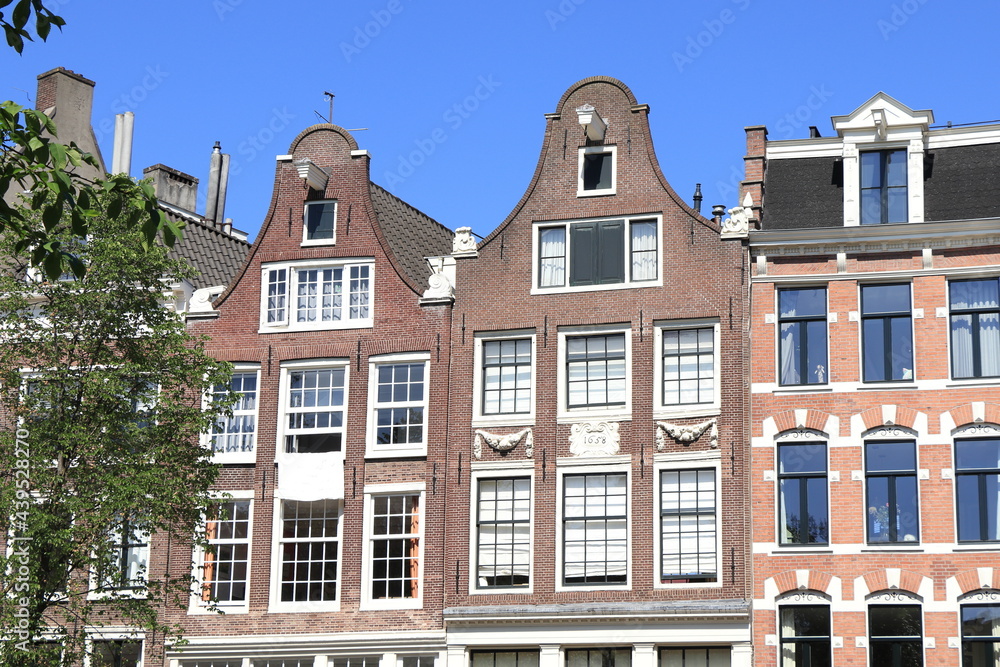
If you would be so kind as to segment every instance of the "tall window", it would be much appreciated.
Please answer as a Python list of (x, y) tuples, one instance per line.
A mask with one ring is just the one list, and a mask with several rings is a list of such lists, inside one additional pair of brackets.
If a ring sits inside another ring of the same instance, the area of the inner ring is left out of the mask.
[(1000, 439), (955, 440), (958, 531), (959, 542), (984, 541), (1000, 541)]
[(566, 286), (566, 272), (568, 268), (570, 287), (641, 283), (657, 280), (659, 275), (658, 220), (646, 218), (624, 218), (552, 224), (538, 227), (539, 277), (538, 286), (542, 288)]
[(626, 404), (626, 353), (624, 332), (615, 334), (566, 337), (567, 392), (569, 408), (614, 406), (622, 406)]
[(904, 223), (908, 221), (907, 189), (907, 149), (863, 152), (860, 156), (861, 180), (861, 224)]
[(214, 425), (211, 438), (213, 452), (229, 454), (234, 453), (252, 453), (255, 448), (255, 436), (257, 411), (258, 371), (234, 373), (229, 383), (214, 385), (213, 394), (217, 400), (236, 393), (238, 399), (232, 410), (232, 417), (222, 418)]
[(967, 378), (1000, 377), (1000, 292), (996, 278), (982, 280), (955, 280), (949, 282), (950, 306), (952, 374), (955, 379)]
[(335, 229), (337, 201), (315, 201), (305, 203), (304, 224), (304, 233), (303, 242), (307, 243), (311, 241), (329, 243), (333, 243), (335, 238)]
[(662, 554), (661, 569), (661, 581), (676, 583), (717, 581), (716, 475), (714, 469), (696, 470), (665, 470), (661, 472), (660, 493)]
[(778, 444), (779, 474), (779, 534), (781, 544), (828, 544), (827, 456), (825, 443), (816, 442), (807, 444)]
[(270, 270), (265, 273), (266, 281), (266, 300), (265, 304), (266, 312), (265, 323), (270, 324), (286, 323), (287, 315), (287, 280), (288, 268)]
[(120, 640), (95, 640), (90, 643), (90, 658), (89, 663), (90, 667), (137, 667), (141, 664), (142, 654), (142, 640), (122, 639)]
[(285, 451), (291, 453), (337, 452), (342, 450), (344, 420), (346, 367), (337, 367), (311, 370), (287, 370), (287, 392), (285, 442)]
[(111, 548), (110, 557), (100, 569), (99, 584), (102, 591), (142, 588), (145, 584), (149, 552), (149, 532), (128, 519), (124, 519), (116, 524), (110, 533), (110, 542)]
[(418, 446), (425, 443), (425, 411), (427, 403), (426, 390), (426, 361), (409, 363), (378, 363), (375, 367), (375, 380), (377, 384), (374, 407), (375, 427), (375, 446)]
[(664, 406), (703, 404), (715, 402), (716, 386), (716, 377), (714, 345), (714, 327), (685, 329), (664, 329), (662, 333), (663, 376), (662, 401)]
[(864, 360), (864, 382), (911, 380), (913, 376), (913, 363), (910, 297), (910, 285), (866, 285), (861, 287), (862, 329)]
[(525, 414), (531, 412), (532, 371), (531, 338), (517, 338), (516, 339), (488, 340), (482, 343), (483, 367), (482, 414), (487, 415), (516, 414)]
[(370, 260), (349, 262), (270, 265), (264, 268), (262, 282), (262, 327), (266, 330), (286, 330), (295, 331), (317, 329), (352, 328), (372, 326), (371, 299), (373, 265)]
[(615, 146), (595, 146), (586, 148), (580, 149), (580, 170), (578, 194), (612, 194), (616, 187), (616, 181)]
[(781, 385), (824, 384), (828, 381), (827, 342), (826, 287), (818, 288), (784, 289), (778, 291), (780, 349), (779, 360)]
[(627, 477), (625, 473), (592, 473), (588, 474), (568, 474), (564, 476), (563, 537), (564, 542), (563, 583), (567, 585), (582, 584), (627, 584)]
[(535, 650), (511, 650), (509, 651), (472, 651), (470, 655), (471, 667), (539, 667), (539, 652)]
[(371, 599), (402, 599), (419, 597), (420, 568), (420, 493), (372, 496), (371, 566)]
[(281, 602), (333, 601), (337, 599), (338, 564), (340, 517), (340, 502), (332, 500), (323, 500), (310, 502), (282, 500), (282, 513), (281, 534), (279, 547), (281, 555), (280, 598)]
[(206, 523), (206, 537), (212, 548), (203, 554), (202, 596), (203, 603), (213, 601), (221, 605), (246, 604), (249, 570), (250, 532), (250, 500), (232, 500), (219, 503)]
[(659, 654), (659, 667), (731, 667), (731, 649), (727, 647), (687, 647), (685, 648), (661, 648)]
[(870, 664), (882, 667), (921, 667), (923, 663), (923, 644), (921, 610), (920, 605), (871, 605), (869, 612)]
[(781, 667), (828, 667), (832, 665), (830, 607), (817, 605), (815, 606), (784, 606), (779, 608)]
[(1000, 604), (984, 604), (980, 605), (961, 605), (962, 667), (994, 667), (1000, 663)]
[(597, 648), (595, 649), (569, 649), (565, 650), (566, 662), (566, 667), (631, 667), (631, 648)]
[(874, 441), (865, 443), (865, 467), (867, 487), (867, 538), (869, 543), (919, 542), (916, 455), (915, 442)]
[(500, 587), (526, 587), (530, 581), (530, 529), (531, 479), (527, 477), (512, 478), (480, 479), (478, 485), (478, 501), (477, 524), (478, 532), (477, 579), (479, 588)]

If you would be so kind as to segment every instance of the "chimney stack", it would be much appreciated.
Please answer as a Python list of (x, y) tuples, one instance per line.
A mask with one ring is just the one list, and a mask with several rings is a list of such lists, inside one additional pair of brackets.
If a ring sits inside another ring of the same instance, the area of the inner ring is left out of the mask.
[(65, 144), (75, 142), (81, 149), (94, 155), (100, 164), (99, 174), (92, 167), (83, 166), (76, 172), (88, 178), (103, 177), (106, 169), (98, 144), (91, 125), (92, 114), (94, 82), (68, 69), (58, 67), (37, 76), (36, 109), (45, 113), (55, 122), (58, 132), (58, 140)]
[(196, 206), (198, 185), (199, 181), (194, 177), (161, 164), (157, 164), (143, 169), (143, 177), (152, 179), (155, 193), (159, 200), (194, 214)]
[(693, 196), (693, 207), (696, 212), (700, 214), (703, 198), (701, 190), (701, 184), (696, 182), (696, 188), (695, 192)]
[(123, 114), (117, 114), (115, 118), (115, 129), (112, 168), (111, 173), (115, 175), (120, 174), (130, 175), (134, 124), (134, 113), (130, 111)]
[(210, 169), (206, 207), (204, 218), (213, 222), (221, 223), (225, 221), (224, 212), (229, 171), (230, 155), (221, 153), (220, 142), (216, 141), (213, 150), (210, 161)]

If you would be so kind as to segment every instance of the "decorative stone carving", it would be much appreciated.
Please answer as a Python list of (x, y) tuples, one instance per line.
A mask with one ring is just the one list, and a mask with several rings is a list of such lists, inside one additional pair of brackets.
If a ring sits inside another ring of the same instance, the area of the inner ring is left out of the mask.
[(686, 446), (691, 444), (700, 438), (705, 432), (710, 430), (710, 445), (713, 449), (718, 447), (718, 439), (717, 420), (713, 419), (696, 425), (686, 426), (672, 424), (665, 422), (656, 422), (657, 428), (656, 442), (658, 450), (663, 450), (666, 444), (666, 436), (670, 436), (675, 441)]
[(902, 603), (920, 603), (921, 599), (909, 592), (899, 590), (883, 590), (869, 595), (866, 599), (867, 602)]
[(749, 226), (753, 213), (752, 209), (753, 203), (750, 193), (748, 192), (745, 197), (741, 206), (734, 207), (728, 210), (730, 217), (724, 220), (721, 232), (721, 238), (748, 238)]
[(441, 257), (431, 257), (425, 258), (432, 272), (428, 280), (428, 289), (422, 293), (421, 304), (435, 304), (452, 302), (454, 298), (456, 273), (455, 259), (449, 255)]
[(500, 435), (476, 429), (473, 452), (476, 459), (482, 459), (482, 446), (484, 441), (494, 451), (503, 453), (511, 451), (519, 444), (523, 443), (526, 457), (531, 458), (533, 454), (533, 430), (529, 427), (515, 433)]
[(573, 455), (578, 457), (599, 456), (608, 456), (618, 454), (620, 449), (619, 423), (599, 422), (585, 422), (571, 425), (570, 444), (570, 450)]
[(471, 227), (460, 227), (456, 230), (453, 242), (453, 255), (477, 255), (477, 244), (473, 236)]
[(195, 290), (191, 297), (188, 308), (188, 313), (207, 312), (213, 312), (212, 303), (224, 290), (225, 286), (219, 285)]
[(976, 424), (969, 425), (956, 430), (952, 436), (961, 436), (965, 437), (972, 436), (993, 436), (1000, 435), (1000, 429), (996, 425), (984, 422)]

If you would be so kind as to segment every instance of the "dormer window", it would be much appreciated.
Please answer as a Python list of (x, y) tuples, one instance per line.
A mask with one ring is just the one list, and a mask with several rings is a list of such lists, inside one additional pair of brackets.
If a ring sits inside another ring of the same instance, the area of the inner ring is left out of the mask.
[(323, 245), (335, 243), (337, 201), (333, 200), (326, 201), (313, 201), (305, 203), (303, 231), (303, 245)]
[(580, 148), (579, 161), (578, 196), (612, 195), (616, 193), (616, 146), (593, 146)]
[(864, 152), (860, 154), (861, 192), (861, 225), (900, 223), (908, 222), (907, 149), (888, 150)]

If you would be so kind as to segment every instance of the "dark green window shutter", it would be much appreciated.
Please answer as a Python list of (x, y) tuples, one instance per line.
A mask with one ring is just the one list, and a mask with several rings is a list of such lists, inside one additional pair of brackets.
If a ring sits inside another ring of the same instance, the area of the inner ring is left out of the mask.
[(598, 234), (596, 223), (582, 223), (570, 225), (570, 253), (571, 257), (570, 276), (570, 285), (592, 285), (597, 283), (597, 257)]
[(625, 278), (624, 263), (624, 220), (599, 222), (598, 232), (597, 255), (597, 282), (602, 284), (623, 283)]

